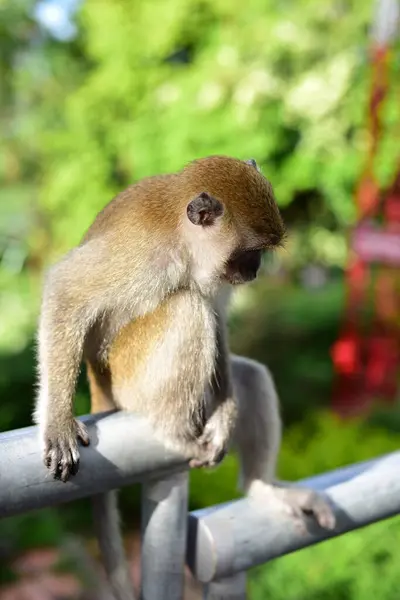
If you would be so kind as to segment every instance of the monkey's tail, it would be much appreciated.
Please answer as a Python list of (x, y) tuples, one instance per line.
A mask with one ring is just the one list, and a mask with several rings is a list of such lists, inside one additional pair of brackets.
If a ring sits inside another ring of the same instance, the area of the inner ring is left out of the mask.
[(136, 600), (133, 584), (131, 579), (125, 554), (120, 525), (116, 491), (112, 491), (103, 494), (99, 494), (92, 497), (93, 512), (95, 532), (97, 537), (107, 578), (115, 600)]

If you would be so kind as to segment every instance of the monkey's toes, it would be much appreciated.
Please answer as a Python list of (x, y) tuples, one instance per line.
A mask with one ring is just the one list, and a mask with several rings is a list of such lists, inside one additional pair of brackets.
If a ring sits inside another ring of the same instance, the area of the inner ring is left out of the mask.
[(330, 506), (326, 502), (321, 499), (321, 502), (315, 507), (313, 511), (317, 520), (318, 524), (323, 528), (329, 530), (334, 530), (336, 523), (336, 518)]
[(334, 529), (336, 523), (336, 519), (333, 510), (326, 500), (318, 493), (311, 490), (295, 488), (285, 490), (286, 494), (286, 499), (290, 505), (295, 516), (299, 516), (300, 511), (315, 518), (320, 527), (330, 530)]
[(207, 466), (209, 466), (208, 465), (207, 461), (202, 460), (194, 458), (189, 461), (189, 467), (192, 468), (201, 468)]
[(309, 513), (313, 515), (320, 526), (321, 527), (330, 530), (334, 529), (336, 524), (336, 520), (335, 516), (331, 507), (319, 493), (311, 492), (309, 497), (303, 508), (305, 513)]
[(195, 457), (190, 460), (189, 464), (190, 468), (199, 468), (206, 467), (211, 468), (216, 466), (222, 461), (226, 454), (226, 449), (212, 444), (213, 443), (204, 443), (199, 445)]

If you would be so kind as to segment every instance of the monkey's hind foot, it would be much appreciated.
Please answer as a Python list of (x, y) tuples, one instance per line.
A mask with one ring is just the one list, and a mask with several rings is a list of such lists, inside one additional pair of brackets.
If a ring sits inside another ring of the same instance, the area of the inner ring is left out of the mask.
[(304, 516), (312, 516), (316, 521), (320, 527), (329, 530), (333, 530), (336, 524), (335, 516), (331, 507), (321, 494), (310, 489), (294, 487), (286, 487), (280, 485), (272, 485), (258, 482), (253, 490), (250, 490), (249, 495), (258, 498), (263, 497), (265, 503), (271, 501), (272, 507), (277, 499), (280, 506), (284, 511), (295, 519), (297, 527), (304, 533), (305, 531)]
[(282, 496), (283, 501), (287, 504), (290, 513), (296, 518), (301, 518), (305, 515), (313, 516), (321, 528), (330, 530), (334, 529), (336, 523), (335, 516), (330, 506), (320, 494), (312, 490), (303, 488), (281, 488)]
[(45, 436), (44, 464), (50, 471), (54, 478), (66, 482), (71, 475), (76, 475), (79, 469), (79, 459), (78, 440), (85, 446), (89, 445), (90, 441), (86, 426), (80, 420), (74, 419), (71, 423), (70, 427), (54, 432), (50, 428), (46, 431)]

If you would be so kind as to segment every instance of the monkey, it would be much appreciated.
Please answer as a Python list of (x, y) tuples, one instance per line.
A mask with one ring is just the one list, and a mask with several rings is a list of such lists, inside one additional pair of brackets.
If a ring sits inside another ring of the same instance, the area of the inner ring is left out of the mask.
[(228, 157), (214, 156), (193, 161), (177, 173), (147, 178), (129, 187), (114, 198), (97, 216), (81, 242), (48, 270), (44, 283), (38, 335), (39, 392), (34, 413), (34, 421), (38, 424), (46, 463), (52, 473), (64, 481), (79, 468), (78, 438), (84, 445), (90, 442), (84, 426), (73, 417), (73, 395), (83, 355), (94, 367), (106, 360), (110, 346), (120, 330), (134, 320), (154, 312), (163, 300), (182, 290), (189, 290), (191, 299), (196, 297), (209, 324), (208, 331), (212, 329), (212, 304), (222, 279), (234, 285), (253, 279), (259, 266), (263, 250), (277, 245), (283, 237), (284, 225), (275, 201), (271, 185), (253, 164)]
[[(225, 304), (219, 300), (221, 287), (242, 284), (256, 278), (263, 252), (280, 244), (284, 236), (284, 226), (270, 184), (253, 161), (214, 156), (194, 161), (178, 173), (147, 178), (123, 191), (101, 211), (80, 244), (49, 270), (44, 287), (38, 337), (39, 357), (39, 394), (34, 414), (41, 436), (45, 464), (53, 475), (64, 481), (77, 472), (79, 465), (78, 438), (85, 445), (90, 441), (84, 425), (73, 417), (72, 398), (82, 357), (87, 364), (93, 406), (110, 402), (120, 408), (142, 412), (149, 417), (166, 445), (178, 450), (188, 458), (192, 467), (213, 466), (220, 462), (235, 438), (241, 459), (243, 487), (249, 495), (262, 495), (278, 499), (295, 514), (312, 511), (322, 526), (333, 527), (333, 513), (318, 494), (275, 486), (271, 479), (280, 436), (276, 395), (268, 373), (254, 362), (229, 356), (225, 330)], [(254, 409), (252, 418), (245, 406), (249, 396), (246, 386), (253, 390)], [(133, 597), (122, 593), (117, 584), (113, 587), (117, 597)], [(106, 495), (98, 498), (98, 506), (105, 502)]]

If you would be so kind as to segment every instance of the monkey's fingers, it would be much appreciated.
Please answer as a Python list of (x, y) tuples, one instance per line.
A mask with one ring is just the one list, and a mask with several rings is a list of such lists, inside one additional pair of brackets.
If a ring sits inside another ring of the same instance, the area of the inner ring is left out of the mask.
[(57, 477), (58, 470), (61, 457), (61, 454), (58, 447), (51, 447), (47, 449), (44, 459), (44, 463), (46, 467), (47, 467), (54, 478), (58, 478)]
[(56, 438), (49, 438), (46, 443), (46, 447), (44, 459), (45, 466), (47, 467), (54, 478), (66, 482), (71, 475), (75, 475), (79, 469), (79, 453), (75, 431), (71, 435), (63, 436)]
[(58, 466), (57, 474), (56, 478), (60, 479), (61, 481), (66, 482), (71, 475), (75, 475), (79, 469), (79, 453), (76, 442), (75, 440), (72, 444), (70, 440), (63, 440), (59, 445), (61, 451), (61, 455)]
[(76, 419), (75, 422), (77, 434), (77, 437), (84, 447), (90, 445), (90, 439), (87, 428), (80, 420)]
[(216, 446), (210, 443), (199, 445), (196, 457), (192, 458), (189, 463), (189, 468), (201, 468), (206, 467), (211, 468), (216, 466), (222, 461), (226, 454), (226, 450)]
[(72, 459), (72, 455), (68, 460), (64, 458), (58, 466), (57, 476), (56, 478), (64, 482), (68, 480), (71, 475), (76, 475), (79, 469), (79, 458), (76, 460)]
[(203, 466), (213, 467), (218, 465), (224, 458), (227, 453), (227, 448), (222, 444), (220, 440), (216, 441), (216, 434), (215, 429), (206, 427), (204, 432), (197, 441), (199, 450), (198, 460), (201, 461)]

